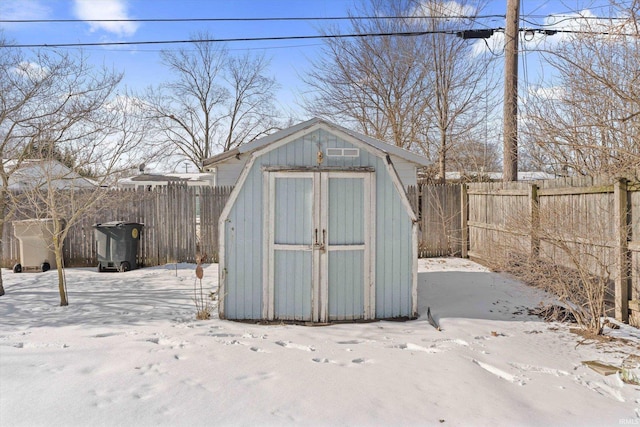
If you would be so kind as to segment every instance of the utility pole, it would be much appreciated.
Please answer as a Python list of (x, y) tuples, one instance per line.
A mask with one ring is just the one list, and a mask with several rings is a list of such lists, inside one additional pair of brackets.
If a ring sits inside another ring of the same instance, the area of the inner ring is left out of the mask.
[(504, 49), (505, 57), (504, 90), (503, 135), (503, 179), (505, 182), (510, 181), (517, 181), (518, 163), (518, 137), (517, 122), (518, 110), (517, 106), (518, 98), (518, 50), (519, 28), (519, 0), (507, 0), (506, 26), (505, 29), (505, 45)]

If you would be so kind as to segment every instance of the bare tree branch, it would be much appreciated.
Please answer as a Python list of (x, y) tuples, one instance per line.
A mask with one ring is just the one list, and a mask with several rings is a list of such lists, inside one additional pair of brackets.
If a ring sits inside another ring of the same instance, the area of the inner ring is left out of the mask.
[[(155, 89), (149, 89), (145, 97), (148, 107), (147, 121), (156, 132), (155, 138), (169, 151), (186, 158), (200, 169), (203, 161), (219, 151), (226, 151), (250, 140), (277, 126), (277, 113), (273, 104), (274, 93), (277, 88), (275, 79), (266, 76), (269, 63), (264, 56), (243, 55), (234, 57), (223, 45), (203, 42), (196, 42), (187, 49), (164, 51), (162, 57), (164, 65), (173, 72), (176, 79)], [(192, 37), (201, 40), (213, 38), (204, 33)]]

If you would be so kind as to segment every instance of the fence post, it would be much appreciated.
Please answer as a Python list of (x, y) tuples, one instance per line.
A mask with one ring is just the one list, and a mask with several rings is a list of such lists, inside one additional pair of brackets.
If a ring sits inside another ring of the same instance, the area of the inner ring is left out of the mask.
[(628, 245), (629, 232), (628, 219), (628, 204), (627, 181), (625, 178), (620, 178), (615, 181), (614, 186), (615, 219), (617, 231), (616, 236), (617, 241), (616, 244), (617, 250), (616, 254), (618, 270), (615, 277), (615, 316), (616, 320), (627, 323), (629, 319), (629, 288), (630, 282), (629, 278), (630, 267)]
[(469, 239), (468, 226), (468, 199), (467, 184), (465, 183), (460, 184), (461, 188), (461, 199), (460, 197), (461, 205), (461, 238), (462, 242), (461, 249), (461, 254), (462, 258), (468, 258)]
[(539, 232), (540, 222), (539, 208), (538, 187), (536, 184), (531, 184), (529, 188), (529, 201), (530, 211), (531, 231), (530, 229), (531, 237), (530, 236), (531, 241), (530, 256), (533, 258), (538, 258), (539, 254), (540, 244)]

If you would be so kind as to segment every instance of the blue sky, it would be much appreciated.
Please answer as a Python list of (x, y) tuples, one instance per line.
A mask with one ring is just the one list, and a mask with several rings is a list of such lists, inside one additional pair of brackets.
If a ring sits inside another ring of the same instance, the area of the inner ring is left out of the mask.
[[(0, 0), (0, 19), (90, 19), (217, 18), (311, 17), (346, 16), (348, 11), (358, 0), (130, 0)], [(327, 24), (319, 21), (235, 22), (141, 23), (92, 23), (87, 21), (70, 23), (0, 23), (7, 40), (19, 44), (75, 43), (120, 41), (185, 40), (197, 31), (207, 30), (217, 38), (270, 37), (317, 34), (319, 25)], [(227, 47), (233, 50), (263, 52), (271, 59), (271, 71), (281, 86), (278, 99), (283, 109), (294, 107), (296, 96), (305, 89), (298, 76), (309, 68), (309, 59), (318, 55), (322, 40), (230, 42)], [(108, 65), (125, 72), (125, 84), (135, 90), (151, 84), (157, 84), (167, 79), (166, 70), (160, 65), (158, 52), (177, 45), (90, 47), (84, 49), (96, 63)], [(595, 15), (607, 16), (609, 11), (600, 7), (605, 2), (588, 0), (521, 0), (521, 14), (540, 23), (546, 22), (544, 16), (554, 13), (573, 13), (590, 8)], [(486, 14), (505, 14), (507, 0), (490, 0), (485, 10)], [(504, 19), (494, 18), (485, 23), (491, 27), (504, 27)], [(501, 37), (494, 37), (495, 46), (500, 52)], [(536, 70), (537, 64), (528, 64), (527, 69)], [(484, 46), (484, 42), (479, 41), (477, 46)], [(534, 55), (529, 55), (530, 60), (535, 60)]]
[[(202, 18), (307, 17), (345, 16), (351, 0), (330, 0), (316, 1), (294, 0), (261, 1), (251, 0), (152, 0), (96, 0), (82, 1), (60, 0), (0, 0), (0, 18), (5, 19), (66, 19), (151, 18)], [(44, 23), (0, 24), (7, 39), (19, 44), (29, 44), (119, 41), (179, 40), (189, 39), (195, 31), (207, 30), (217, 38), (234, 38), (303, 35), (316, 35), (318, 22), (302, 21), (289, 22), (249, 22), (127, 23), (119, 24), (107, 23)], [(289, 41), (237, 42), (227, 44), (230, 50), (264, 52), (271, 60), (271, 71), (281, 86), (279, 97), (282, 104), (291, 104), (300, 88), (298, 76), (307, 66), (308, 60), (322, 44), (321, 40)], [(131, 87), (138, 88), (161, 82), (167, 77), (159, 59), (158, 50), (186, 45), (160, 45), (156, 46), (95, 47), (83, 48), (93, 60), (125, 71), (125, 83)]]

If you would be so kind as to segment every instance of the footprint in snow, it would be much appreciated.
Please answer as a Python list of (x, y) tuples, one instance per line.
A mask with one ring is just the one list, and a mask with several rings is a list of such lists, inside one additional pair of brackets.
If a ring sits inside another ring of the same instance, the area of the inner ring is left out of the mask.
[(124, 335), (124, 333), (114, 332), (106, 332), (108, 333), (103, 333), (97, 334), (92, 337), (96, 338), (106, 338), (116, 336)]
[(395, 347), (404, 350), (415, 351), (429, 353), (437, 353), (442, 351), (441, 349), (434, 347), (436, 346), (430, 347), (425, 347), (411, 343), (404, 343), (397, 346)]
[(360, 344), (364, 342), (365, 341), (354, 339), (352, 340), (342, 341), (338, 341), (337, 344), (346, 345)]
[(563, 376), (567, 376), (570, 374), (563, 370), (551, 368), (535, 366), (526, 364), (514, 363), (508, 363), (513, 367), (523, 371), (553, 375), (557, 377)]
[(287, 342), (283, 341), (278, 341), (274, 343), (285, 348), (297, 349), (299, 350), (312, 352), (316, 349), (312, 346), (306, 346), (292, 343), (288, 341)]
[(210, 333), (206, 335), (217, 338), (233, 337), (235, 337), (238, 335), (227, 333)]
[(467, 341), (460, 339), (439, 339), (434, 341), (437, 343), (448, 344), (448, 343), (463, 346), (468, 348), (469, 344)]
[(316, 363), (335, 363), (335, 362), (329, 359), (325, 358), (313, 358), (312, 361)]
[(511, 383), (523, 386), (526, 384), (524, 380), (520, 379), (518, 376), (511, 374), (492, 365), (484, 362), (479, 361), (475, 359), (472, 359), (472, 362), (481, 368), (490, 373), (498, 377)]

